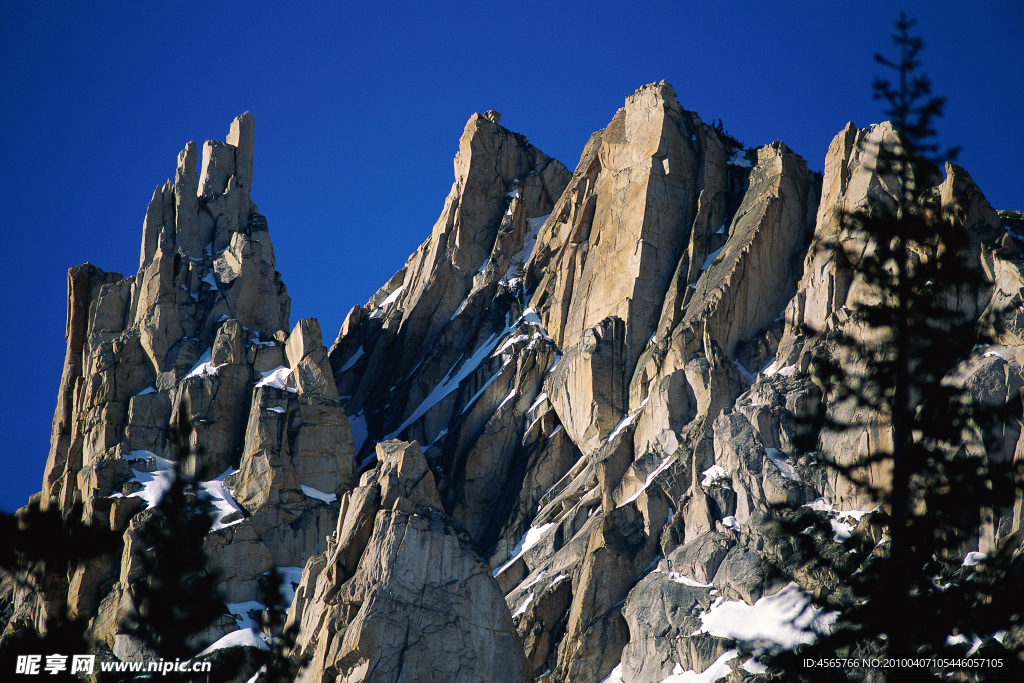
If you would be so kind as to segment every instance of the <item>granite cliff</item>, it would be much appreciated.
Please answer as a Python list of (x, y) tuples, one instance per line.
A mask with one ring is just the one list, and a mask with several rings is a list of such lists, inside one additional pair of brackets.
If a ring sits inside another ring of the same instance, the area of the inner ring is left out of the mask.
[[(289, 321), (290, 300), (276, 265), (267, 221), (252, 202), (254, 120), (247, 112), (232, 122), (226, 142), (206, 141), (198, 174), (195, 142), (180, 152), (174, 181), (156, 189), (145, 215), (139, 271), (129, 278), (85, 264), (68, 271), (67, 352), (39, 503), (71, 515), (76, 501), (123, 539), (121, 552), (93, 560), (37, 591), (12, 590), (7, 632), (39, 625), (62, 604), (86, 618), (104, 656), (133, 659), (146, 652), (123, 622), (140, 579), (138, 533), (177, 460), (200, 481), (218, 511), (203, 547), (220, 575), (228, 612), (196, 640), (199, 648), (267, 647), (251, 613), (260, 612), (262, 577), (277, 567), (295, 590), (287, 622), (298, 627), (297, 655), (308, 661), (299, 681), (664, 681), (695, 671), (706, 680), (759, 680), (760, 666), (735, 650), (747, 633), (722, 621), (723, 607), (779, 615), (804, 595), (774, 571), (782, 552), (763, 522), (771, 504), (808, 505), (839, 529), (871, 521), (869, 501), (815, 456), (870, 453), (889, 428), (879, 421), (856, 433), (813, 433), (809, 452), (804, 420), (824, 399), (807, 368), (820, 339), (804, 334), (808, 327), (858, 334), (849, 314), (875, 295), (846, 263), (815, 246), (843, 236), (843, 213), (886, 200), (894, 186), (864, 155), (869, 143), (899, 135), (887, 124), (840, 130), (828, 149), (821, 176), (781, 141), (746, 151), (725, 140), (661, 82), (641, 87), (587, 143), (574, 172), (501, 124), (496, 111), (471, 116), (459, 141), (454, 184), (428, 237), (366, 304), (352, 307), (329, 349), (316, 319)], [(1018, 312), (1024, 287), (1022, 245), (963, 169), (949, 164), (930, 192), (945, 209), (960, 216), (988, 282), (984, 300), (965, 303), (971, 315), (1001, 306)], [(1024, 388), (1024, 327), (1016, 314), (1007, 316), (998, 344), (967, 359), (963, 372), (973, 392), (1005, 399)], [(976, 551), (985, 552), (1021, 528), (1021, 501), (978, 531)], [(1002, 459), (1024, 458), (1020, 429), (1005, 432)], [(778, 616), (771, 627), (787, 643), (803, 636)], [(190, 425), (187, 455), (172, 438), (180, 424)]]

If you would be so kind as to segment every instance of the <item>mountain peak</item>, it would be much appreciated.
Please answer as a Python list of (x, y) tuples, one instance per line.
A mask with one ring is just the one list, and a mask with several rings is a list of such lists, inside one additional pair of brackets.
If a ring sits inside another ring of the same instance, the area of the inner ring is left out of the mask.
[[(135, 607), (146, 521), (176, 467), (196, 476), (217, 512), (203, 545), (230, 612), (194, 638), (199, 649), (267, 645), (254, 619), (268, 571), (281, 570), (294, 590), (288, 621), (298, 629), (294, 656), (310, 660), (296, 681), (450, 680), (524, 681), (664, 680), (684, 672), (726, 672), (746, 631), (723, 627), (722, 612), (767, 614), (776, 637), (800, 640), (777, 606), (806, 596), (772, 577), (782, 542), (765, 520), (775, 505), (792, 505), (837, 534), (828, 551), (849, 556), (840, 534), (875, 503), (821, 463), (884, 448), (890, 427), (882, 415), (855, 413), (839, 401), (824, 408), (857, 421), (858, 432), (838, 434), (809, 425), (807, 417), (830, 400), (809, 370), (813, 358), (840, 353), (828, 336), (807, 334), (809, 329), (871, 341), (856, 313), (884, 296), (855, 266), (866, 246), (849, 221), (850, 212), (890, 210), (912, 177), (922, 213), (934, 212), (969, 232), (969, 257), (991, 285), (956, 309), (972, 319), (1019, 301), (1024, 285), (1023, 241), (1007, 230), (965, 170), (947, 164), (945, 181), (928, 169), (897, 175), (875, 164), (879, 146), (901, 144), (892, 124), (843, 128), (827, 149), (823, 178), (781, 140), (744, 152), (680, 103), (667, 81), (637, 89), (587, 143), (573, 172), (508, 128), (495, 110), (470, 115), (460, 138), (451, 190), (423, 242), (365, 304), (349, 310), (329, 352), (317, 319), (289, 322), (290, 300), (276, 264), (267, 221), (252, 202), (254, 119), (247, 111), (232, 122), (226, 140), (203, 143), (188, 142), (178, 155), (174, 180), (156, 188), (145, 214), (139, 271), (129, 278), (85, 264), (68, 271), (67, 351), (41, 498), (43, 505), (73, 515), (75, 501), (124, 541), (119, 551), (53, 579), (47, 592), (15, 589), (8, 633), (37, 627), (63, 603), (92, 618), (91, 635), (122, 660), (145, 654), (140, 640), (117, 618)], [(987, 399), (1016, 393), (1024, 357), (1024, 325), (1009, 313), (992, 348), (965, 358), (958, 379)], [(970, 541), (985, 553), (1020, 527), (1009, 508)], [(832, 578), (807, 570), (811, 590), (830, 591)], [(254, 659), (237, 671), (239, 681), (257, 675)], [(883, 485), (890, 473), (878, 466), (869, 475)], [(1015, 435), (999, 457), (1012, 460)]]

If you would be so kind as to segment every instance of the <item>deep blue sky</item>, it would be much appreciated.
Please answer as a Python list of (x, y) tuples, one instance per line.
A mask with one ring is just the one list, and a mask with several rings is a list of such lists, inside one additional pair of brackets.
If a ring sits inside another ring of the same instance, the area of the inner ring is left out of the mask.
[(174, 174), (177, 153), (187, 140), (224, 139), (232, 117), (249, 109), (257, 119), (253, 199), (268, 218), (280, 269), (293, 300), (292, 319), (319, 317), (329, 345), (349, 307), (365, 301), (427, 236), (453, 180), (452, 161), (464, 123), (473, 112), (496, 108), (505, 124), (573, 168), (590, 133), (606, 125), (627, 94), (646, 82), (668, 79), (684, 105), (709, 121), (716, 118), (749, 146), (782, 139), (820, 171), (828, 143), (849, 119), (862, 126), (884, 118), (870, 91), (874, 51), (888, 51), (893, 22), (901, 8), (918, 18), (926, 70), (950, 105), (939, 125), (943, 143), (962, 145), (961, 161), (997, 208), (1024, 209), (1024, 41), (1024, 9), (1018, 0), (991, 2), (695, 3), (591, 2), (447, 3), (330, 3), (311, 9), (287, 3), (92, 3), (6, 2), (0, 10), (0, 231), (5, 254), (0, 343), (0, 508), (14, 509), (40, 486), (63, 359), (67, 267), (87, 261), (129, 275), (137, 269), (142, 218), (154, 187)]

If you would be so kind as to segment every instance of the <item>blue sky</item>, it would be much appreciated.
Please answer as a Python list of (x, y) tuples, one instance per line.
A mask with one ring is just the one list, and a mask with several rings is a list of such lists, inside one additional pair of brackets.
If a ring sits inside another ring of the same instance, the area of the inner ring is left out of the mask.
[(997, 208), (1024, 209), (1024, 125), (1024, 7), (1016, 0), (966, 5), (962, 2), (616, 3), (580, 2), (331, 4), (253, 3), (6, 3), (0, 13), (0, 227), (5, 255), (0, 344), (0, 508), (14, 509), (40, 486), (64, 353), (66, 268), (86, 261), (129, 275), (137, 268), (142, 219), (154, 186), (173, 176), (177, 153), (188, 140), (224, 139), (232, 117), (249, 109), (257, 119), (253, 199), (268, 219), (280, 270), (293, 299), (292, 318), (319, 317), (328, 345), (349, 307), (365, 301), (427, 236), (453, 180), (452, 161), (464, 123), (473, 112), (496, 108), (506, 125), (573, 168), (590, 133), (606, 125), (627, 94), (646, 82), (665, 79), (675, 85), (681, 104), (709, 121), (720, 117), (729, 131), (751, 146), (782, 139), (819, 171), (830, 139), (850, 120), (862, 126), (882, 119), (882, 105), (871, 98), (874, 51), (888, 52), (893, 22), (901, 8), (918, 19), (926, 71), (950, 103), (938, 129), (945, 145), (962, 145), (961, 161)]

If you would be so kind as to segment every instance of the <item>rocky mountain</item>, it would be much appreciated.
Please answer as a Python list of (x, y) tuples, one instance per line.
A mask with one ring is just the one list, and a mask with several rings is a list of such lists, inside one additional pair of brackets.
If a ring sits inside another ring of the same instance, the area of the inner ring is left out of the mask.
[[(179, 153), (175, 181), (156, 189), (145, 216), (139, 272), (127, 278), (86, 264), (69, 270), (67, 352), (39, 504), (71, 515), (76, 501), (123, 539), (120, 551), (91, 560), (67, 576), (52, 576), (45, 590), (11, 589), (6, 634), (41, 625), (62, 605), (87, 618), (104, 657), (144, 659), (145, 647), (123, 623), (141, 575), (139, 533), (178, 463), (198, 479), (218, 512), (203, 547), (220, 575), (228, 613), (195, 639), (207, 656), (227, 647), (269, 647), (256, 622), (267, 572), (281, 569), (295, 590), (287, 622), (297, 628), (297, 656), (307, 660), (299, 681), (616, 681), (757, 679), (764, 668), (735, 649), (737, 640), (765, 638), (792, 644), (807, 636), (790, 622), (806, 601), (802, 591), (772, 571), (782, 551), (763, 520), (772, 504), (808, 505), (838, 530), (855, 526), (874, 505), (816, 455), (850, 458), (884, 444), (890, 425), (870, 420), (860, 432), (811, 434), (816, 450), (806, 451), (806, 421), (824, 399), (807, 368), (822, 339), (805, 334), (807, 327), (859, 334), (851, 313), (878, 294), (855, 273), (856, 240), (843, 234), (845, 212), (886, 201), (899, 190), (864, 151), (898, 134), (889, 124), (841, 130), (826, 152), (823, 177), (781, 142), (743, 151), (681, 105), (664, 81), (641, 87), (587, 143), (574, 172), (502, 125), (496, 111), (469, 117), (454, 161), (455, 182), (427, 239), (365, 305), (352, 307), (328, 351), (316, 319), (289, 322), (290, 300), (275, 263), (267, 222), (252, 202), (254, 120), (247, 112), (232, 122), (226, 142), (207, 141), (198, 174), (196, 143)], [(944, 178), (920, 178), (944, 209), (961, 217), (988, 283), (984, 300), (963, 303), (971, 315), (1008, 304), (1017, 311), (1024, 291), (1022, 247), (962, 168), (947, 164)], [(1005, 399), (1024, 388), (1024, 323), (1011, 314), (995, 347), (979, 350), (962, 370), (973, 392)], [(977, 551), (986, 552), (1021, 527), (1021, 501), (978, 532)], [(1024, 458), (1019, 429), (1004, 433), (1003, 459)], [(836, 239), (849, 246), (846, 260), (830, 258), (817, 245)], [(260, 680), (255, 671), (242, 670), (232, 680)]]

